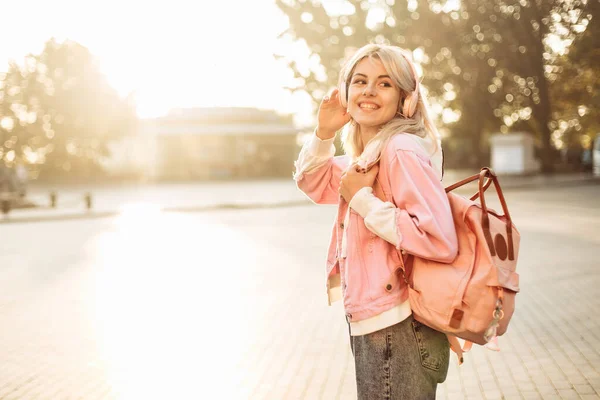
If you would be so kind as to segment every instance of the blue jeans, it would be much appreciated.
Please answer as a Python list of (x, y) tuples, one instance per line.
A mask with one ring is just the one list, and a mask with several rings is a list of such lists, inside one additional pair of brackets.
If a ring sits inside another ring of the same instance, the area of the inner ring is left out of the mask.
[(406, 320), (384, 329), (362, 336), (351, 336), (350, 341), (355, 362), (357, 391), (359, 400), (400, 400), (435, 399), (437, 384), (443, 382), (447, 376), (449, 361), (449, 345), (446, 335), (415, 321), (411, 314)]

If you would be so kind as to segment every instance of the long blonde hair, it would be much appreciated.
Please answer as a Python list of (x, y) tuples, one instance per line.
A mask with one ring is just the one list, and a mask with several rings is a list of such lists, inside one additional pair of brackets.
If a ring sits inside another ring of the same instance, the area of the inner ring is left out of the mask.
[[(430, 115), (428, 102), (421, 89), (411, 58), (411, 53), (396, 46), (369, 44), (359, 49), (345, 64), (341, 70), (338, 84), (341, 104), (347, 108), (348, 90), (353, 73), (358, 63), (366, 57), (379, 59), (395, 85), (400, 89), (401, 94), (397, 112), (394, 118), (382, 126), (376, 137), (380, 143), (379, 154), (387, 142), (395, 133), (409, 133), (424, 138), (429, 134), (434, 144), (434, 153), (440, 149), (440, 139), (438, 131)], [(364, 145), (361, 138), (359, 125), (352, 121), (343, 128), (342, 142), (345, 153), (349, 155), (354, 159), (360, 156), (364, 149)], [(407, 116), (403, 114), (405, 100), (412, 94), (417, 97), (416, 107), (412, 116)]]

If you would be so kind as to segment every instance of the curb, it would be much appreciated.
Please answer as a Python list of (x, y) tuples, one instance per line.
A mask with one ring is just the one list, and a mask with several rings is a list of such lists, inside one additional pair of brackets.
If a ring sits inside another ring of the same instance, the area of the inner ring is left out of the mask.
[[(47, 214), (27, 217), (20, 215), (13, 217), (9, 215), (2, 218), (0, 216), (0, 225), (4, 224), (23, 223), (45, 222), (66, 221), (74, 220), (95, 219), (114, 217), (120, 215), (121, 211), (87, 211), (79, 213), (60, 213), (60, 211), (54, 211), (60, 214)], [(292, 201), (275, 203), (221, 204), (193, 207), (170, 207), (160, 208), (160, 212), (185, 213), (206, 212), (224, 210), (268, 209), (302, 206), (306, 206), (314, 204), (309, 200), (304, 200), (300, 201)]]
[(87, 212), (67, 214), (49, 214), (33, 216), (27, 216), (27, 217), (19, 215), (15, 217), (10, 216), (10, 213), (8, 216), (0, 217), (0, 225), (6, 224), (27, 223), (45, 222), (66, 221), (74, 220), (95, 219), (111, 217), (121, 214), (117, 211), (91, 212)]
[[(40, 215), (24, 216), (21, 212), (15, 216), (8, 215), (0, 218), (0, 225), (7, 224), (64, 221), (107, 218), (116, 216), (122, 213), (116, 210), (95, 211), (68, 212), (59, 210), (49, 211), (50, 212)], [(314, 203), (308, 199), (304, 200), (286, 201), (271, 203), (250, 203), (246, 204), (234, 203), (225, 203), (202, 206), (165, 207), (160, 209), (161, 212), (188, 213), (218, 211), (221, 210), (237, 210), (281, 208), (313, 205)], [(547, 179), (540, 177), (538, 182), (531, 182), (531, 178), (514, 178), (523, 180), (520, 182), (516, 181), (504, 183), (502, 181), (503, 176), (499, 176), (499, 181), (503, 189), (507, 191), (515, 189), (531, 188), (565, 187), (581, 185), (600, 184), (600, 177), (593, 176), (575, 179), (563, 179), (559, 180), (551, 177)], [(463, 192), (472, 194), (476, 189), (476, 184), (469, 184), (467, 187), (455, 190), (459, 193)], [(33, 210), (42, 208), (28, 208)], [(445, 186), (449, 186), (449, 183), (444, 183)]]

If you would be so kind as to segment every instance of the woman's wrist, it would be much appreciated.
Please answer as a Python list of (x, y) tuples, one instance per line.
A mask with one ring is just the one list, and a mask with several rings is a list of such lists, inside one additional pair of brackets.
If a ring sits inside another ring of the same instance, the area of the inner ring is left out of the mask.
[(320, 128), (317, 126), (315, 133), (318, 138), (322, 140), (328, 140), (334, 138), (336, 134), (336, 131), (331, 131)]

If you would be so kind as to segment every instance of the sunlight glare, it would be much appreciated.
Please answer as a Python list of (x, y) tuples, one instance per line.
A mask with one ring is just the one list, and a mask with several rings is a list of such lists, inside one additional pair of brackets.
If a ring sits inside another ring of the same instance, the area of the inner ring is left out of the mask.
[[(287, 19), (271, 0), (247, 2), (243, 0), (220, 2), (205, 0), (190, 2), (180, 0), (145, 4), (140, 8), (140, 2), (107, 0), (91, 14), (86, 8), (86, 3), (73, 0), (58, 0), (51, 2), (34, 0), (29, 2), (10, 2), (3, 5), (5, 15), (22, 15), (24, 18), (6, 18), (0, 26), (0, 35), (11, 38), (0, 50), (0, 71), (5, 70), (10, 59), (20, 62), (27, 53), (39, 53), (46, 41), (53, 37), (61, 41), (68, 38), (83, 44), (99, 59), (102, 69), (113, 86), (123, 95), (134, 92), (140, 117), (157, 117), (166, 114), (170, 109), (192, 107), (255, 107), (261, 109), (274, 109), (283, 113), (291, 113), (300, 108), (306, 99), (293, 96), (282, 87), (290, 84), (288, 70), (273, 58), (278, 41), (277, 36), (287, 27)], [(28, 18), (28, 29), (22, 29), (22, 19)]]
[(231, 279), (244, 274), (244, 255), (251, 254), (253, 244), (225, 225), (204, 221), (199, 215), (162, 212), (153, 204), (140, 203), (127, 206), (125, 212), (113, 220), (113, 229), (96, 240), (92, 253), (97, 272), (94, 308), (97, 338), (112, 386), (118, 399), (213, 398), (235, 398), (236, 384), (243, 379), (239, 372), (229, 370), (231, 364), (239, 361), (244, 352), (244, 339), (250, 336), (245, 326), (251, 325), (251, 314), (247, 310), (257, 306), (241, 290), (247, 279)]
[(121, 206), (120, 211), (120, 215), (122, 219), (126, 220), (130, 220), (150, 218), (156, 217), (161, 211), (160, 205), (152, 203), (146, 202), (139, 202), (135, 203), (128, 203)]

